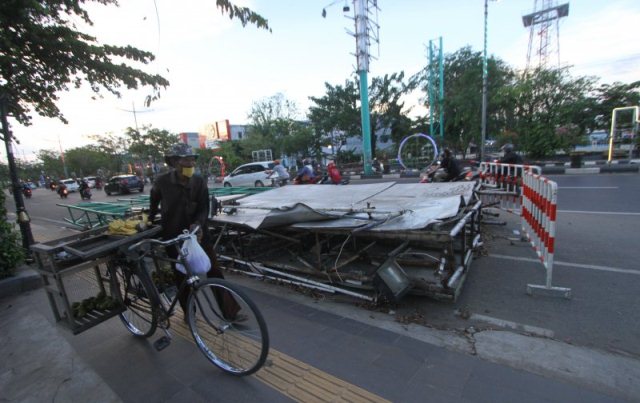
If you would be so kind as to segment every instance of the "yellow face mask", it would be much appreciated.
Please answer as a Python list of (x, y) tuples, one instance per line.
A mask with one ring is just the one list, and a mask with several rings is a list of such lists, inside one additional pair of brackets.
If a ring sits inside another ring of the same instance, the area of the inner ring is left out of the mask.
[(195, 171), (195, 168), (193, 167), (182, 167), (181, 174), (189, 178), (192, 177)]

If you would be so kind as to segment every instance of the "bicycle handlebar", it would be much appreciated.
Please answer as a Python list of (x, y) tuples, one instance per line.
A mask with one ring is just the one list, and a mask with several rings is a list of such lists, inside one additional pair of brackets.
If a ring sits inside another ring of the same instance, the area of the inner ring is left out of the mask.
[(184, 230), (182, 234), (180, 234), (174, 238), (167, 240), (163, 241), (156, 239), (150, 238), (144, 239), (128, 247), (128, 251), (130, 252), (138, 249), (145, 244), (150, 243), (165, 246), (171, 245), (187, 239), (192, 235), (196, 234), (201, 226), (197, 225), (190, 233), (188, 230)]

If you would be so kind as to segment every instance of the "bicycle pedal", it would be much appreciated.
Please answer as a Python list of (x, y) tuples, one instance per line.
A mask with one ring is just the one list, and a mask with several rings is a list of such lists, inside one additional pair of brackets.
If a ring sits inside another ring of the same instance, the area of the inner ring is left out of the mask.
[(169, 346), (171, 342), (171, 341), (170, 337), (164, 336), (157, 340), (153, 343), (154, 347), (157, 351), (160, 351)]

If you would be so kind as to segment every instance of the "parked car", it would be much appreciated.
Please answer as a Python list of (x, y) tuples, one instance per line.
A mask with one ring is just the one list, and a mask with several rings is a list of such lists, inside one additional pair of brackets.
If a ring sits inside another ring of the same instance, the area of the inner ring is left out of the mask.
[(85, 180), (90, 188), (95, 188), (96, 182), (96, 177), (92, 176), (88, 176), (90, 177), (86, 177), (82, 179)]
[(141, 178), (135, 175), (120, 175), (111, 177), (105, 185), (104, 187), (106, 195), (110, 195), (113, 193), (125, 194), (129, 193), (133, 190), (136, 190), (140, 192), (144, 192), (144, 183)]
[(230, 174), (223, 179), (223, 184), (225, 187), (240, 186), (244, 186), (251, 187), (249, 186), (262, 187), (271, 183), (271, 180), (267, 178), (274, 166), (273, 161), (264, 161), (260, 162), (254, 162), (245, 164), (238, 167)]
[(69, 193), (78, 191), (79, 189), (79, 185), (76, 180), (72, 179), (63, 179), (59, 181), (66, 186), (67, 190)]

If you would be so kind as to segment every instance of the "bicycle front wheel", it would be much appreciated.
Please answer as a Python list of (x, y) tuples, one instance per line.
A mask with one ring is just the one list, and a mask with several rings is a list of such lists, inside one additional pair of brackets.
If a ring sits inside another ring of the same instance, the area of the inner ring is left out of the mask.
[(187, 318), (191, 332), (197, 345), (209, 361), (223, 370), (233, 375), (244, 376), (256, 372), (264, 363), (268, 354), (269, 346), (269, 339), (267, 327), (263, 317), (254, 303), (240, 290), (225, 280), (213, 279), (207, 279), (197, 284), (189, 297)]
[(154, 298), (154, 287), (150, 280), (147, 276), (139, 275), (133, 267), (129, 267), (127, 263), (111, 261), (109, 267), (112, 276), (111, 283), (113, 294), (121, 297), (126, 310), (119, 315), (126, 328), (135, 336), (146, 338), (150, 336), (155, 332), (158, 321), (158, 306), (159, 302)]

